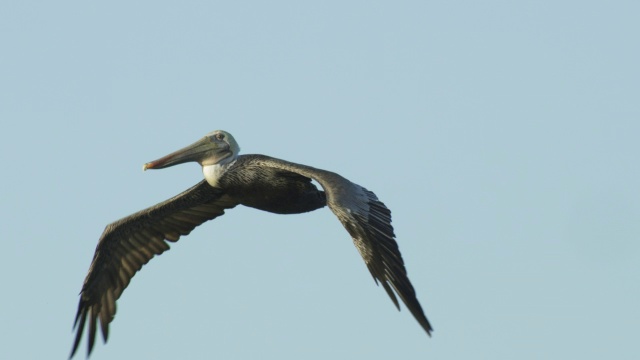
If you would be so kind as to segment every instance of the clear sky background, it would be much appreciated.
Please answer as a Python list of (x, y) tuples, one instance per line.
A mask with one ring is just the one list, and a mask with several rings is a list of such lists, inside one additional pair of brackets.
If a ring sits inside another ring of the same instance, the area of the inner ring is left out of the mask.
[(8, 359), (63, 359), (68, 357), (79, 292), (101, 232), (108, 223), (177, 194), (203, 178), (196, 163), (142, 173), (141, 165), (193, 142), (211, 130), (224, 129), (234, 134), (244, 153), (260, 153), (334, 171), (374, 191), (392, 211), (395, 231), (410, 277), (435, 331), (430, 339), (406, 310), (397, 312), (381, 287), (376, 287), (345, 230), (328, 209), (301, 215), (282, 216), (239, 207), (200, 227), (142, 269), (121, 297), (108, 345), (98, 343), (91, 359), (637, 359), (640, 316), (640, 173), (637, 160), (640, 152), (640, 3), (636, 1), (265, 1), (261, 2), (175, 1), (4, 1), (0, 3), (0, 104), (2, 165), (0, 215), (3, 237), (0, 266), (3, 289), (0, 299), (0, 357)]

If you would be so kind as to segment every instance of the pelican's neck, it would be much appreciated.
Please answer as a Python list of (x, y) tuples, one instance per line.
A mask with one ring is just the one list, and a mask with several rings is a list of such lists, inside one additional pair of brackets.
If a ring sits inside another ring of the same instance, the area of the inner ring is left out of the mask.
[(207, 182), (213, 187), (218, 187), (218, 181), (223, 175), (227, 170), (230, 167), (236, 162), (236, 158), (235, 160), (222, 164), (206, 165), (202, 167), (203, 174)]

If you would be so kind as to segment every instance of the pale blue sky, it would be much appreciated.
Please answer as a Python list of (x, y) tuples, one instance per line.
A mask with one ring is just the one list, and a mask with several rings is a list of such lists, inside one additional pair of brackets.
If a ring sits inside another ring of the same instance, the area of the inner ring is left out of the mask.
[(184, 146), (217, 128), (233, 133), (245, 153), (261, 153), (337, 172), (375, 192), (391, 209), (397, 237), (411, 279), (435, 331), (430, 340), (407, 311), (397, 312), (382, 288), (376, 287), (345, 230), (328, 209), (287, 217), (239, 207), (202, 226), (144, 267), (121, 297), (108, 345), (98, 344), (91, 359), (578, 359), (636, 359), (640, 319), (640, 174), (638, 163), (640, 128), (640, 4), (636, 1), (361, 1), (289, 2), (143, 1), (0, 2), (0, 109), (3, 167), (0, 213), (4, 238), (0, 261), (4, 295), (0, 299), (0, 354), (7, 359), (59, 359), (68, 356), (79, 291), (101, 231), (110, 222), (179, 193), (203, 178), (196, 164), (142, 173), (141, 165)]

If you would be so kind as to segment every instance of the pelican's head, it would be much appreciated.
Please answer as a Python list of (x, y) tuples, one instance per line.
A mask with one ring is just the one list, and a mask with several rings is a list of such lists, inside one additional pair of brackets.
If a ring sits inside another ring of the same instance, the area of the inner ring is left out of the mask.
[(225, 131), (217, 130), (207, 134), (200, 140), (184, 148), (151, 162), (145, 163), (142, 170), (153, 169), (160, 169), (187, 162), (197, 162), (203, 167), (211, 165), (224, 165), (236, 159), (240, 150), (239, 146), (231, 134)]

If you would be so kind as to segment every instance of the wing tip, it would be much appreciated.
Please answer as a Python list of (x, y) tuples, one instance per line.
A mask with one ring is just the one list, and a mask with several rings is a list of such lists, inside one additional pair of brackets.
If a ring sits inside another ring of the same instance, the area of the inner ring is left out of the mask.
[(88, 320), (88, 335), (87, 352), (86, 357), (89, 358), (94, 348), (95, 344), (98, 322), (100, 322), (104, 342), (106, 343), (108, 338), (108, 323), (104, 323), (101, 317), (100, 309), (95, 307), (96, 305), (91, 306), (81, 298), (73, 328), (76, 332), (73, 344), (69, 357), (70, 360), (75, 356), (78, 351), (83, 334)]
[(425, 316), (425, 319), (426, 323), (421, 325), (424, 329), (427, 334), (430, 338), (432, 337), (432, 333), (434, 330), (433, 328)]
[(79, 347), (80, 341), (82, 337), (86, 320), (87, 313), (87, 309), (83, 305), (82, 298), (79, 304), (78, 310), (74, 324), (73, 329), (76, 330), (76, 334), (75, 338), (69, 358), (70, 359), (75, 355)]

